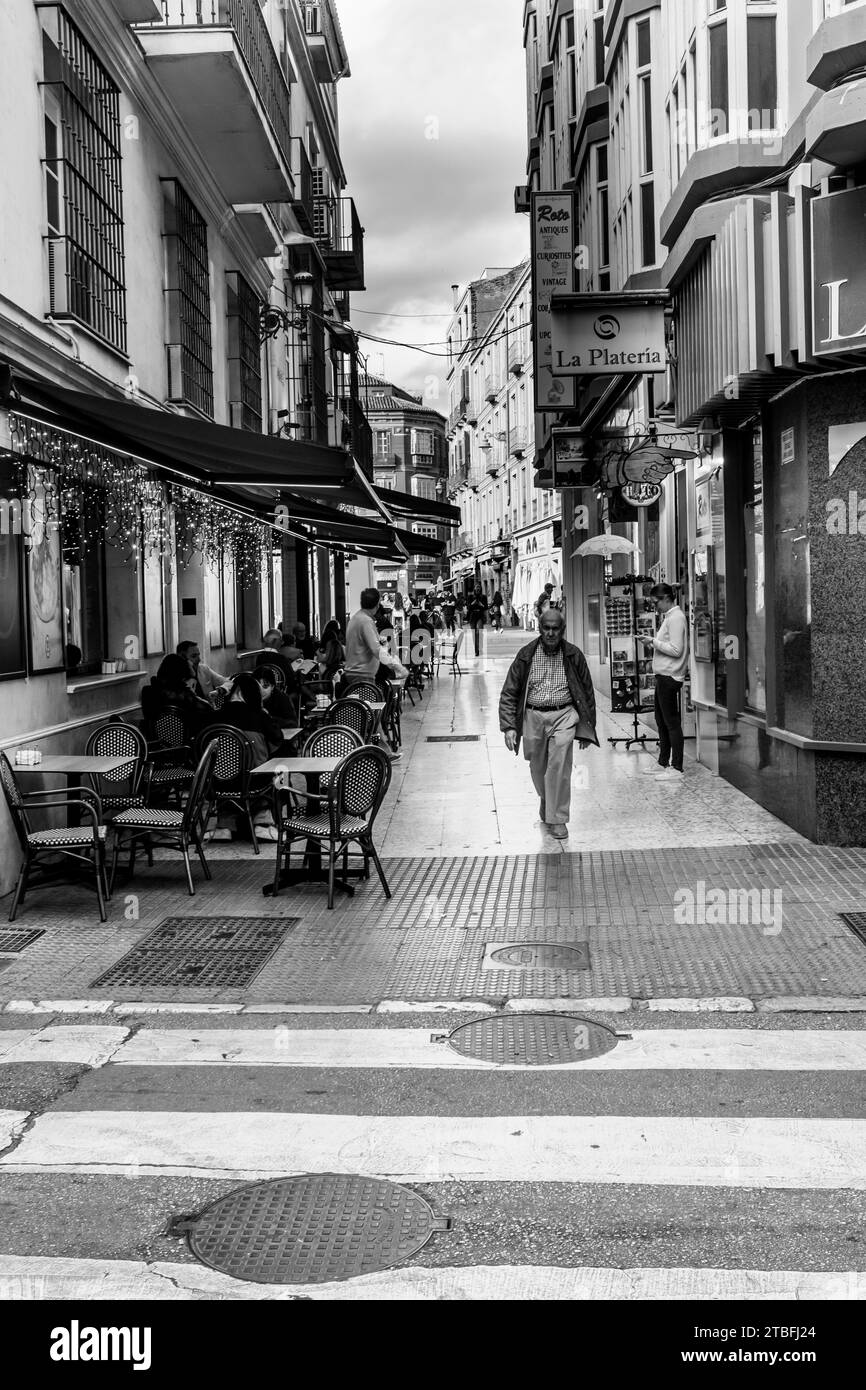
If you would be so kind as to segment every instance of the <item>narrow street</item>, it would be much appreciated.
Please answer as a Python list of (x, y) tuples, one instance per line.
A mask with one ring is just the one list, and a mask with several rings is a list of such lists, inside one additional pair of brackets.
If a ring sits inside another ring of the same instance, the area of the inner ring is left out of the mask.
[[(164, 918), (177, 914), (181, 871), (167, 858), (137, 876), (143, 916), (129, 924), (116, 897), (109, 931), (94, 928), (85, 896), (36, 895), (19, 926), (44, 926), (45, 935), (3, 965), (1, 1030), (0, 1289), (4, 1297), (193, 1299), (862, 1298), (866, 1292), (862, 1226), (866, 965), (862, 948), (837, 915), (858, 903), (865, 852), (814, 848), (703, 770), (692, 768), (679, 795), (639, 775), (646, 756), (607, 749), (586, 754), (589, 776), (577, 789), (573, 838), (562, 847), (543, 836), (525, 765), (506, 753), (495, 721), (498, 690), (520, 634), (507, 633), (457, 679), (443, 673), (404, 718), (405, 750), (382, 814), (384, 862), (395, 896), (387, 903), (374, 879), (328, 914), (321, 889), (288, 890), (275, 904), (260, 895), (273, 850), (254, 861), (249, 846), (212, 846), (214, 881), (183, 906), (183, 916), (295, 918), (284, 944), (247, 989), (158, 988), (99, 990), (91, 982)], [(308, 1283), (242, 1282), (202, 1266), (170, 1223), (248, 1182), (296, 1173), (360, 1174), (406, 1184), (452, 1225), (394, 1268), (333, 1281), (337, 1255)], [(469, 1021), (535, 1011), (574, 1015), (618, 1035), (606, 1053), (530, 1066), (463, 1055), (444, 1036)], [(677, 924), (672, 894), (695, 883), (783, 892), (781, 931), (758, 924)], [(489, 945), (585, 945), (590, 968), (542, 968), (527, 956), (496, 969)], [(447, 735), (479, 735), (474, 744), (426, 742)]]

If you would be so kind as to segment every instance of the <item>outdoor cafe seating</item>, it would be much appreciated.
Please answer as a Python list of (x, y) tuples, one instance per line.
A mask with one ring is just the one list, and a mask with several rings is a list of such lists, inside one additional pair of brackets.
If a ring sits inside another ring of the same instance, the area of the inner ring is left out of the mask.
[(123, 849), (129, 848), (129, 874), (133, 874), (137, 847), (142, 841), (150, 854), (154, 845), (177, 850), (183, 857), (189, 894), (196, 896), (190, 861), (190, 849), (195, 848), (206, 879), (210, 880), (212, 876), (204, 854), (203, 841), (209, 810), (210, 786), (217, 754), (217, 742), (211, 742), (203, 751), (193, 775), (186, 802), (182, 810), (156, 807), (126, 810), (115, 817), (112, 826), (115, 835), (110, 885), (113, 892), (119, 856)]

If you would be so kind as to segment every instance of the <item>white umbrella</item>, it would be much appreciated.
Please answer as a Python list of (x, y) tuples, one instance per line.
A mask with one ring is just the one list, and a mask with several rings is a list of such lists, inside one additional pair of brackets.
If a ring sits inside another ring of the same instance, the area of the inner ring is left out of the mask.
[(610, 534), (606, 534), (590, 538), (585, 542), (573, 553), (571, 558), (601, 557), (608, 560), (617, 554), (631, 554), (637, 552), (637, 547), (634, 543), (623, 537)]

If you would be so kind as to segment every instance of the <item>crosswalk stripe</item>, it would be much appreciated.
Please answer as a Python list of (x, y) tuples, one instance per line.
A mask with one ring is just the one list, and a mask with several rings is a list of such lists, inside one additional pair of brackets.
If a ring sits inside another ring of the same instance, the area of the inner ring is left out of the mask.
[(0, 1110), (0, 1150), (6, 1148), (21, 1131), (29, 1118), (29, 1112), (23, 1111)]
[[(113, 1054), (113, 1064), (146, 1066), (217, 1065), (221, 1066), (456, 1069), (490, 1069), (495, 1064), (464, 1057), (449, 1046), (432, 1041), (431, 1029), (295, 1030), (279, 1026), (273, 1029), (144, 1029)], [(565, 1065), (581, 1070), (612, 1072), (637, 1070), (866, 1071), (866, 1032), (826, 1032), (723, 1030), (646, 1030), (618, 1043), (613, 1052)], [(525, 1070), (508, 1064), (496, 1070)]]
[(129, 1035), (129, 1029), (120, 1026), (110, 1027), (68, 1025), (26, 1030), (0, 1030), (0, 1064), (26, 1062), (75, 1063), (96, 1067), (103, 1065)]
[(866, 1136), (866, 1122), (853, 1120), (753, 1119), (563, 1116), (522, 1117), (374, 1116), (232, 1112), (229, 1124), (225, 1113), (144, 1111), (50, 1111), (36, 1120), (15, 1150), (0, 1159), (0, 1171), (118, 1173), (259, 1179), (302, 1172), (364, 1173), (406, 1182), (437, 1181), (459, 1178), (479, 1180), (864, 1190), (866, 1184), (862, 1160)]
[(563, 1301), (798, 1300), (860, 1301), (866, 1298), (866, 1273), (636, 1267), (631, 1268), (522, 1266), (401, 1267), (336, 1283), (313, 1285), (269, 1285), (240, 1282), (198, 1264), (15, 1256), (0, 1256), (0, 1299), (61, 1300), (113, 1299), (186, 1301), (217, 1298), (241, 1301), (278, 1301), (301, 1297), (318, 1301), (439, 1300)]

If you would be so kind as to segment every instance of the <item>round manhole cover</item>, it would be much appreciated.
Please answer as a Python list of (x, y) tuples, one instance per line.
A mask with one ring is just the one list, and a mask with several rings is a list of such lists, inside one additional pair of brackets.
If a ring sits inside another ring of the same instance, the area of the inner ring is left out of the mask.
[(579, 970), (587, 968), (586, 949), (582, 946), (573, 946), (557, 944), (539, 944), (528, 943), (505, 946), (492, 951), (490, 957), (491, 961), (499, 965), (504, 965), (526, 970), (536, 969), (559, 970)]
[(191, 1251), (203, 1264), (237, 1279), (268, 1284), (320, 1284), (384, 1270), (412, 1256), (427, 1243), (434, 1231), (449, 1229), (449, 1221), (435, 1217), (428, 1203), (416, 1193), (390, 1182), (357, 1176), (323, 1174), (273, 1180), (246, 1186), (218, 1200), (198, 1216), (177, 1224), (174, 1231), (187, 1233)]
[(469, 1022), (458, 1027), (449, 1035), (449, 1045), (467, 1057), (496, 1064), (514, 1064), (528, 1066), (547, 1066), (585, 1061), (609, 1052), (617, 1045), (617, 1035), (605, 1026), (573, 1016), (526, 1013), (489, 1017)]

